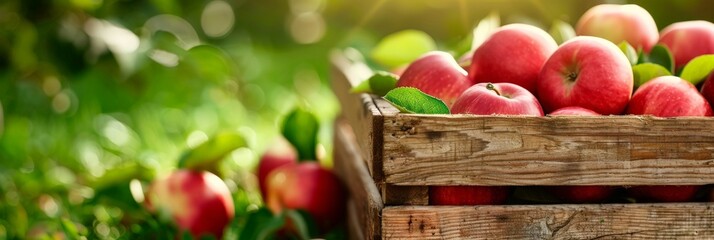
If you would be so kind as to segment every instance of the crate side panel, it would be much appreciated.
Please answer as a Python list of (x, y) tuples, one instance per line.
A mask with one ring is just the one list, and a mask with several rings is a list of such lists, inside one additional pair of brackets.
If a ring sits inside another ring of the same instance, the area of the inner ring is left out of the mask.
[(460, 115), (446, 116), (412, 115), (400, 114), (384, 118), (384, 135), (383, 166), (386, 183), (398, 185), (630, 185), (677, 185), (714, 183), (714, 130), (714, 118), (661, 118), (628, 116), (582, 117), (466, 116)]

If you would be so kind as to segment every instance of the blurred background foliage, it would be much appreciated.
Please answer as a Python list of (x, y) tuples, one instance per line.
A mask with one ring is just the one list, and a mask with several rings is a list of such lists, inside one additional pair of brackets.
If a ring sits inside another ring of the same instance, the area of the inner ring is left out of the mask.
[[(556, 18), (574, 24), (585, 10), (604, 1), (491, 0), (481, 1), (453, 0), (367, 0), (363, 1), (335, 0), (147, 0), (2, 0), (0, 6), (0, 239), (34, 238), (61, 238), (74, 234), (101, 239), (159, 237), (171, 232), (141, 207), (142, 190), (152, 178), (174, 169), (182, 152), (205, 141), (221, 131), (235, 131), (245, 136), (252, 147), (236, 150), (223, 161), (223, 176), (234, 195), (237, 217), (233, 229), (241, 222), (240, 217), (262, 205), (252, 172), (262, 151), (280, 131), (278, 127), (283, 115), (297, 104), (312, 109), (322, 122), (319, 141), (328, 153), (325, 164), (330, 166), (331, 122), (340, 109), (329, 87), (329, 53), (337, 47), (352, 47), (367, 53), (384, 35), (404, 29), (420, 29), (436, 39), (441, 49), (453, 49), (468, 36), (478, 20), (495, 11), (501, 15), (502, 23), (525, 22), (547, 29)], [(709, 1), (629, 1), (647, 8), (657, 21), (660, 29), (673, 22), (694, 19), (712, 20)]]

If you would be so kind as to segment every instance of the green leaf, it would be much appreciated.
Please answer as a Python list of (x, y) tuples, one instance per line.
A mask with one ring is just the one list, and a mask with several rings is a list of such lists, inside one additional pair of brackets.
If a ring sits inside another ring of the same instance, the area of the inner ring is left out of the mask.
[(658, 64), (664, 67), (670, 72), (674, 72), (674, 64), (673, 57), (670, 51), (666, 46), (662, 45), (655, 45), (652, 49), (647, 57), (647, 62)]
[(639, 57), (637, 51), (628, 42), (624, 41), (618, 45), (620, 49), (625, 55), (629, 61), (631, 65), (635, 65), (638, 63)]
[(238, 239), (253, 239), (260, 240), (269, 239), (280, 229), (285, 225), (285, 218), (282, 214), (277, 216), (273, 215), (269, 209), (263, 207), (254, 212), (251, 212), (248, 216), (242, 231)]
[(206, 170), (216, 173), (217, 167), (219, 163), (226, 155), (239, 148), (248, 147), (246, 140), (240, 134), (232, 132), (222, 132), (207, 141), (185, 152), (179, 160), (179, 168), (184, 168), (198, 170)]
[(310, 215), (306, 212), (301, 210), (288, 210), (283, 213), (288, 221), (289, 220), (292, 224), (296, 233), (300, 239), (305, 239), (305, 240), (309, 239), (317, 234), (317, 227)]
[(378, 95), (383, 96), (388, 92), (396, 87), (397, 80), (398, 76), (389, 72), (382, 71), (378, 71), (368, 79), (364, 81), (357, 86), (352, 89), (351, 92), (356, 93), (373, 93)]
[(409, 113), (426, 114), (449, 114), (449, 109), (443, 101), (427, 94), (415, 88), (407, 87), (399, 87), (388, 92), (384, 97), (388, 101), (403, 112)]
[(389, 35), (382, 39), (372, 51), (371, 55), (374, 60), (383, 65), (392, 68), (410, 63), (425, 53), (432, 51), (437, 49), (435, 41), (427, 34), (421, 31), (415, 30), (404, 30)]
[(632, 67), (635, 87), (639, 87), (648, 81), (654, 78), (662, 76), (666, 76), (673, 75), (667, 69), (660, 65), (652, 63), (642, 63)]
[(569, 24), (563, 21), (559, 20), (555, 20), (552, 25), (549, 32), (550, 34), (553, 38), (558, 44), (561, 44), (565, 42), (570, 39), (574, 38), (576, 35), (574, 28)]
[(72, 240), (79, 239), (80, 239), (80, 235), (75, 224), (71, 221), (68, 219), (64, 219), (64, 218), (60, 220), (62, 231), (64, 232), (66, 239)]
[(283, 135), (297, 150), (300, 161), (305, 161), (316, 160), (316, 149), (319, 126), (319, 122), (316, 116), (311, 112), (301, 107), (297, 107), (287, 115), (283, 123), (282, 130)]
[(693, 84), (696, 85), (705, 79), (708, 75), (712, 73), (714, 69), (714, 54), (709, 54), (696, 57), (686, 64), (682, 71), (681, 78), (688, 81)]
[(483, 18), (473, 30), (472, 32), (473, 36), (473, 41), (471, 47), (472, 52), (482, 44), (500, 27), (500, 15), (496, 12), (491, 12), (487, 17)]

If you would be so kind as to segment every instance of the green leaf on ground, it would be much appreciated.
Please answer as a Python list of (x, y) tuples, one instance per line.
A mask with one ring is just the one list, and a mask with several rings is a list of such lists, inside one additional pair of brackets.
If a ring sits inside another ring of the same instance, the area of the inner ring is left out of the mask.
[(624, 41), (618, 45), (620, 49), (625, 55), (629, 61), (631, 65), (636, 65), (638, 62), (639, 57), (637, 51), (628, 42)]
[(443, 101), (427, 94), (415, 88), (407, 87), (399, 87), (388, 92), (384, 97), (388, 101), (403, 112), (409, 113), (426, 114), (449, 114), (449, 109)]
[(681, 78), (688, 81), (693, 84), (696, 85), (705, 79), (708, 75), (712, 73), (714, 69), (714, 54), (709, 54), (696, 57), (686, 64), (682, 71)]
[(265, 208), (261, 208), (256, 211), (249, 214), (238, 239), (254, 239), (259, 240), (272, 239), (271, 237), (279, 230), (284, 226), (286, 222), (283, 215), (274, 216), (269, 209)]
[(437, 48), (435, 41), (427, 34), (421, 31), (415, 30), (405, 30), (388, 35), (383, 38), (372, 51), (371, 54), (372, 58), (379, 63), (387, 67), (392, 68), (411, 63), (413, 61), (422, 55), (430, 51), (436, 50)]
[(550, 34), (553, 38), (558, 44), (561, 44), (575, 37), (576, 35), (574, 28), (569, 24), (566, 22), (559, 20), (555, 20), (552, 25), (549, 31)]
[(301, 107), (297, 107), (285, 117), (282, 128), (282, 134), (297, 150), (300, 161), (308, 160), (306, 161), (316, 160), (316, 150), (318, 133), (320, 126), (317, 117), (311, 112)]
[(219, 163), (223, 158), (234, 150), (244, 147), (249, 147), (246, 141), (242, 136), (237, 133), (231, 132), (222, 132), (205, 142), (185, 152), (181, 157), (179, 161), (179, 168), (183, 168), (199, 170), (205, 170), (215, 172)]
[(652, 63), (642, 63), (632, 67), (634, 80), (634, 87), (638, 87), (642, 85), (648, 81), (657, 77), (663, 76), (667, 76), (672, 75), (667, 69), (660, 65)]

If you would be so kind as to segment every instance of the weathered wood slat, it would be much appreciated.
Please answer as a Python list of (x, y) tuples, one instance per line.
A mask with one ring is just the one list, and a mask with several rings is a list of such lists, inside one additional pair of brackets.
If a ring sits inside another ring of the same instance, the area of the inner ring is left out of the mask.
[(537, 205), (505, 206), (445, 206), (441, 207), (409, 206), (386, 207), (383, 211), (382, 229), (385, 239), (710, 239), (714, 238), (714, 205), (710, 203), (680, 203), (676, 204), (616, 204), (594, 205)]
[(384, 117), (383, 167), (386, 183), (397, 185), (637, 185), (666, 185), (709, 184), (714, 183), (714, 118), (664, 118), (629, 116), (581, 117), (472, 116), (460, 115), (419, 115), (400, 114)]
[(381, 149), (383, 119), (379, 109), (375, 103), (372, 96), (368, 94), (356, 94), (350, 93), (351, 88), (371, 76), (372, 72), (367, 66), (359, 62), (353, 62), (340, 53), (334, 53), (332, 56), (332, 87), (342, 107), (342, 114), (350, 125), (354, 130), (359, 148), (363, 160), (367, 163), (368, 169), (375, 182), (379, 182), (383, 181), (382, 168), (382, 152), (374, 149)]
[[(342, 120), (338, 120), (335, 124), (334, 139), (335, 143), (334, 148), (334, 170), (347, 186), (350, 193), (350, 204), (347, 218), (351, 220), (353, 225), (348, 225), (350, 232), (358, 232), (361, 234), (351, 234), (353, 239), (381, 239), (381, 234), (380, 215), (383, 204), (377, 188), (367, 169), (360, 153), (356, 148), (357, 146), (350, 127)], [(358, 228), (354, 229), (355, 221)]]

